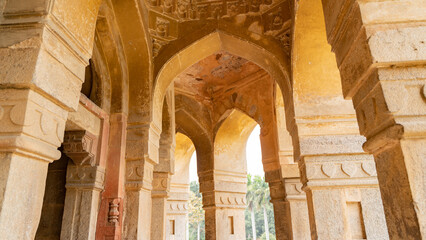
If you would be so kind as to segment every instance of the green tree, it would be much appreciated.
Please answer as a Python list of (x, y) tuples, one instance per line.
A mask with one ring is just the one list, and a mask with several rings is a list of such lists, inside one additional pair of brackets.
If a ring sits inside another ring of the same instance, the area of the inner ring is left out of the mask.
[(246, 224), (246, 238), (249, 239), (275, 240), (275, 229), (273, 209), (272, 205), (270, 202), (270, 197), (268, 184), (264, 180), (264, 178), (257, 176), (252, 176), (248, 175), (247, 182), (247, 206), (245, 214)]
[(269, 233), (268, 218), (266, 209), (268, 204), (270, 204), (270, 193), (268, 184), (259, 176), (255, 176), (254, 179), (255, 192), (256, 198), (256, 205), (257, 209), (262, 209), (263, 211), (264, 222), (265, 234), (266, 240), (270, 240)]
[(255, 209), (257, 205), (256, 203), (257, 201), (256, 191), (255, 186), (252, 181), (252, 176), (249, 174), (248, 173), (247, 180), (247, 192), (246, 196), (247, 202), (247, 207), (249, 210), (251, 214), (251, 223), (252, 235), (252, 239), (256, 239), (257, 237), (256, 231), (255, 214)]
[(194, 181), (190, 183), (190, 196), (189, 213), (188, 218), (189, 216), (189, 229), (190, 239), (192, 240), (196, 240), (194, 239), (200, 240), (204, 239), (204, 213), (202, 201), (202, 197), (199, 191), (199, 184)]

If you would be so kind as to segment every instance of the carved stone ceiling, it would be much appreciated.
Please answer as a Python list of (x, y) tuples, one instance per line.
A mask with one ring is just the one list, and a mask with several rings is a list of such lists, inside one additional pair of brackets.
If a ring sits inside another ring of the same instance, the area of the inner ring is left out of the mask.
[(157, 56), (161, 49), (172, 41), (176, 41), (195, 30), (199, 25), (205, 23), (222, 23), (221, 26), (228, 26), (232, 25), (234, 29), (243, 30), (245, 35), (250, 36), (254, 35), (265, 37), (280, 44), (284, 50), (288, 52), (290, 43), (290, 36), (291, 16), (289, 0), (145, 0), (149, 11), (149, 29), (153, 43), (153, 50), (154, 56)]
[(261, 68), (257, 65), (243, 58), (224, 52), (219, 52), (206, 58), (193, 65), (175, 78), (175, 86), (176, 94), (183, 94), (194, 98), (199, 101), (206, 103), (210, 101), (217, 96), (224, 94), (243, 84), (247, 84), (247, 81), (251, 81), (259, 79), (259, 76), (267, 75), (266, 71)]

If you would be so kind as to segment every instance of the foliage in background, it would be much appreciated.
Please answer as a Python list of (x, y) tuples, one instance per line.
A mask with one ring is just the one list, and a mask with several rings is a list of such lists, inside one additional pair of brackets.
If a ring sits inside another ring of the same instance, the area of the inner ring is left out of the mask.
[(266, 240), (266, 235), (264, 219), (264, 212), (263, 207), (265, 207), (267, 218), (269, 233), (269, 240), (275, 240), (275, 228), (273, 208), (272, 204), (270, 202), (269, 187), (262, 177), (258, 176), (251, 176), (249, 173), (247, 180), (247, 204), (248, 206), (245, 211), (245, 215), (246, 235), (247, 240), (253, 240), (251, 214), (251, 206), (254, 210), (254, 215), (257, 240), (258, 239)]
[[(188, 214), (189, 220), (189, 240), (204, 240), (205, 238), (204, 210), (203, 209), (201, 192), (200, 194), (199, 189), (199, 185), (196, 181), (192, 181), (190, 184), (190, 197), (189, 216)], [(199, 231), (199, 238), (197, 238), (198, 233)], [(200, 228), (199, 230), (198, 232), (198, 228)]]
[[(255, 226), (257, 238), (256, 240), (267, 240), (266, 235), (264, 219), (264, 207), (266, 211), (269, 233), (269, 240), (276, 240), (275, 233), (275, 228), (273, 208), (272, 204), (270, 202), (269, 188), (263, 177), (248, 175), (247, 190), (247, 204), (248, 206), (245, 211), (246, 240), (253, 240), (251, 214), (251, 209), (255, 210), (254, 211)], [(198, 182), (194, 181), (190, 183), (190, 202), (189, 225), (189, 240), (197, 240), (197, 227), (200, 222), (200, 240), (205, 240), (205, 232), (204, 211), (202, 208), (202, 197), (199, 191), (199, 186)]]

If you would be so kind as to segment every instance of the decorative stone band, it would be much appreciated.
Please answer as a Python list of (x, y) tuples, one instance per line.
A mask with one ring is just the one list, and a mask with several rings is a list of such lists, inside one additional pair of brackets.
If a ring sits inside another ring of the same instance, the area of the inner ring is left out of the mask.
[(69, 164), (67, 170), (66, 184), (66, 188), (73, 188), (91, 190), (98, 190), (100, 191), (104, 189), (104, 185), (105, 169), (101, 167), (97, 166), (88, 166), (90, 165), (77, 166), (73, 164)]
[(315, 188), (322, 187), (327, 188), (332, 187), (355, 186), (378, 186), (377, 174), (373, 157), (368, 154), (360, 154), (358, 155), (338, 155), (324, 156), (304, 157), (300, 164), (300, 168), (302, 169), (302, 178), (306, 183), (306, 188)]
[(127, 131), (126, 148), (126, 161), (130, 161), (141, 160), (150, 162), (152, 164), (159, 164), (159, 144), (161, 129), (155, 126), (155, 124), (128, 123)]
[(203, 194), (203, 209), (208, 210), (206, 209), (217, 208), (228, 208), (242, 209), (246, 208), (247, 202), (245, 193), (220, 192), (214, 192), (214, 194), (204, 196), (206, 195)]
[(0, 139), (0, 152), (14, 152), (34, 158), (50, 162), (59, 158), (61, 154), (57, 149), (62, 143), (65, 126), (65, 122), (68, 114), (65, 110), (36, 92), (29, 89), (2, 89), (0, 92), (0, 131), (2, 135)]
[(63, 145), (63, 151), (67, 156), (71, 158), (76, 165), (89, 165), (94, 166), (96, 161), (95, 157), (97, 150), (97, 137), (87, 131), (67, 131), (65, 133)]
[(296, 200), (306, 200), (306, 195), (302, 188), (303, 187), (303, 183), (302, 185), (300, 178), (285, 178), (284, 181), (286, 195), (286, 199), (289, 201)]
[(403, 126), (399, 125), (393, 125), (383, 130), (377, 134), (372, 137), (367, 139), (367, 142), (364, 143), (363, 147), (365, 151), (370, 153), (373, 154), (377, 154), (395, 146), (403, 136), (404, 130)]
[(126, 161), (126, 182), (125, 184), (126, 190), (138, 190), (145, 189), (150, 191), (152, 189), (153, 173), (154, 166), (151, 162), (140, 160), (136, 160), (134, 161)]
[(188, 214), (189, 210), (189, 205), (188, 200), (168, 200), (167, 203), (167, 214), (170, 215), (184, 215)]
[(170, 189), (170, 173), (166, 172), (153, 172), (152, 190), (151, 195), (154, 198), (164, 198), (168, 197)]

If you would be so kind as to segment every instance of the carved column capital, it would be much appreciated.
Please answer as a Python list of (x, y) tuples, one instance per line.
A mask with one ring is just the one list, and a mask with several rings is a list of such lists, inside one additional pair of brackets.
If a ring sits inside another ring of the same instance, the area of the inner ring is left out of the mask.
[(97, 139), (97, 137), (90, 133), (86, 131), (67, 131), (65, 133), (63, 145), (63, 151), (66, 155), (72, 159), (75, 164), (79, 166), (84, 165), (89, 165), (94, 166), (96, 163)]

